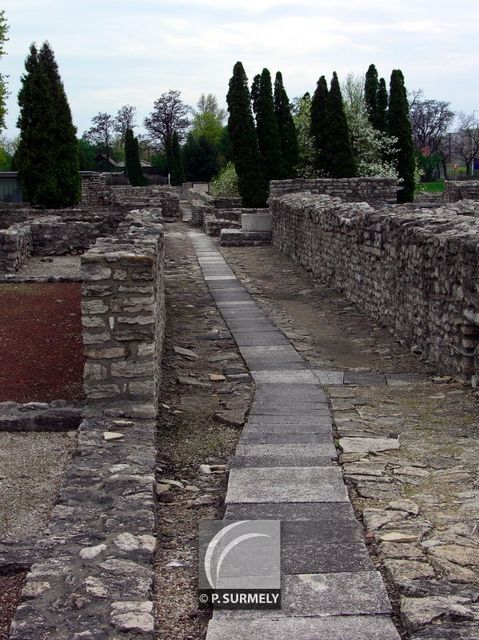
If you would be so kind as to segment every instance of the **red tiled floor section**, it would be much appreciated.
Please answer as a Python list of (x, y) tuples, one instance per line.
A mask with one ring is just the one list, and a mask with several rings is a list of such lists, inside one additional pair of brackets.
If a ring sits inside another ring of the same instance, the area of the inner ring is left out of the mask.
[(77, 283), (40, 284), (9, 283), (0, 285), (0, 402), (9, 400), (18, 402), (41, 401), (48, 402), (55, 399), (73, 400), (83, 398), (83, 367), (84, 363), (81, 324), (81, 285)]

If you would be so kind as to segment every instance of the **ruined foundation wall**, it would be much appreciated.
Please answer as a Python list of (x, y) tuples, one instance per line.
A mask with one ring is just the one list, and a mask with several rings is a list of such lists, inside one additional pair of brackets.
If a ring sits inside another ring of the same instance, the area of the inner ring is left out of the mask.
[(287, 195), (272, 200), (273, 243), (296, 262), (328, 285), (338, 290), (366, 313), (390, 328), (406, 344), (413, 346), (441, 371), (469, 377), (475, 373), (474, 353), (479, 341), (479, 220), (470, 213), (471, 203), (464, 203), (466, 215), (462, 215), (461, 203), (434, 210), (420, 211), (408, 206), (394, 206), (376, 210), (365, 203), (344, 203), (338, 198), (304, 193)]
[(396, 202), (396, 196), (398, 188), (395, 180), (387, 178), (355, 178), (333, 179), (328, 178), (314, 179), (295, 179), (270, 182), (270, 201), (284, 194), (310, 191), (314, 194), (324, 194), (333, 197), (339, 197), (346, 202), (367, 202), (373, 206), (382, 205), (387, 202)]
[(82, 258), (82, 275), (84, 280), (82, 292), (82, 316), (86, 363), (84, 377), (85, 391), (90, 404), (120, 407), (124, 414), (134, 417), (154, 417), (157, 413), (161, 372), (160, 359), (165, 318), (163, 261), (164, 257), (163, 227), (150, 212), (139, 212), (130, 215), (121, 227), (117, 239), (101, 238)]

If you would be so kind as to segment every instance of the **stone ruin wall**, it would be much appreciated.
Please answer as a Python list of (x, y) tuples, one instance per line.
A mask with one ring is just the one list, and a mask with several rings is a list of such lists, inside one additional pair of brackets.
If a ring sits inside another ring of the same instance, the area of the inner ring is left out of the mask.
[(355, 178), (333, 179), (328, 178), (312, 179), (295, 179), (270, 182), (270, 202), (281, 195), (308, 191), (314, 194), (322, 194), (334, 197), (339, 197), (345, 202), (368, 202), (371, 206), (382, 205), (387, 202), (396, 202), (396, 196), (398, 188), (396, 179), (373, 177), (371, 178)]
[(77, 254), (85, 251), (101, 236), (111, 235), (115, 233), (119, 225), (125, 217), (126, 211), (109, 209), (104, 211), (80, 210), (71, 209), (63, 211), (51, 210), (42, 212), (34, 210), (29, 210), (28, 215), (24, 212), (17, 217), (23, 222), (13, 223), (5, 229), (0, 229), (0, 272), (15, 273), (32, 256), (52, 256)]
[(130, 208), (161, 207), (165, 218), (175, 219), (179, 218), (180, 212), (179, 204), (180, 198), (175, 188), (167, 186), (157, 186), (153, 185), (142, 187), (135, 187), (128, 185), (107, 185), (107, 175), (98, 173), (82, 174), (82, 191), (81, 202), (83, 206), (100, 207), (126, 207)]
[(418, 351), (441, 371), (468, 378), (476, 373), (474, 356), (479, 340), (479, 206), (474, 202), (466, 202), (431, 210), (417, 210), (410, 206), (394, 206), (375, 209), (365, 203), (345, 203), (338, 198), (299, 192), (272, 199), (273, 243), (293, 260), (329, 286), (335, 288), (360, 309), (393, 331), (397, 337)]
[(112, 406), (123, 411), (125, 416), (153, 418), (157, 415), (161, 374), (161, 353), (165, 316), (163, 259), (164, 247), (163, 227), (153, 213), (145, 212), (131, 213), (120, 227), (116, 238), (101, 238), (82, 258), (82, 316), (86, 363), (84, 373), (85, 392), (90, 404)]

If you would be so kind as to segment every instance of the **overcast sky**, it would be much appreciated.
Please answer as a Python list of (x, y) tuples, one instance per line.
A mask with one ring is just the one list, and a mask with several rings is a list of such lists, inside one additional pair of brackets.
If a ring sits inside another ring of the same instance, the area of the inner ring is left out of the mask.
[(408, 90), (422, 88), (428, 97), (450, 101), (454, 110), (479, 113), (478, 79), (479, 59), (478, 35), (479, 25), (479, 3), (469, 0), (453, 3), (439, 0), (243, 0), (236, 2), (217, 0), (5, 0), (1, 4), (10, 27), (7, 55), (1, 62), (1, 73), (9, 75), (8, 134), (14, 136), (18, 109), (16, 100), (25, 58), (31, 42), (49, 40), (56, 55), (79, 135), (90, 126), (91, 117), (101, 110), (114, 114), (123, 103), (137, 105), (140, 120), (151, 110), (155, 99), (168, 89), (179, 89), (186, 103), (194, 105), (202, 92), (215, 94), (223, 105), (234, 62), (241, 59), (250, 80), (265, 67), (282, 71), (289, 98), (314, 90), (318, 77), (324, 73), (329, 79), (334, 69), (342, 79), (349, 73), (363, 74), (372, 61), (388, 82), (392, 68), (402, 68)]

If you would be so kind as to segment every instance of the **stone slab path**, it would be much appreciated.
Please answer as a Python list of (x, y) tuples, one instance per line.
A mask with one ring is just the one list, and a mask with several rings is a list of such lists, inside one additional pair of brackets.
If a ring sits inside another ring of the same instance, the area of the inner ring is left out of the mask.
[(189, 234), (206, 282), (216, 303), (228, 326), (255, 381), (256, 389), (254, 401), (231, 467), (227, 494), (225, 519), (279, 519), (282, 524), (282, 611), (216, 611), (209, 625), (207, 640), (249, 640), (253, 638), (264, 640), (363, 640), (399, 640), (399, 635), (390, 618), (391, 606), (381, 577), (371, 564), (360, 526), (356, 520), (340, 470), (335, 461), (336, 453), (332, 435), (332, 422), (326, 395), (317, 372), (310, 369), (282, 332), (273, 324), (244, 288), (210, 239), (202, 232), (192, 230)]

